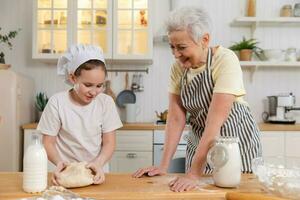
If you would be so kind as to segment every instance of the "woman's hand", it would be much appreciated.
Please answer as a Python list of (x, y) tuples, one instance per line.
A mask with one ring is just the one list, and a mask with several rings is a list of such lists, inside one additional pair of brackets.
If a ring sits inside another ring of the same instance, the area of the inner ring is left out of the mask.
[(137, 171), (132, 174), (132, 177), (137, 178), (139, 178), (143, 176), (144, 174), (150, 176), (165, 175), (167, 171), (165, 168), (153, 166), (149, 166), (151, 167), (141, 168), (137, 170)]
[(53, 174), (52, 179), (52, 183), (55, 185), (59, 185), (58, 181), (57, 180), (59, 176), (59, 175), (69, 164), (69, 162), (65, 161), (59, 161), (56, 166), (56, 168)]
[(105, 175), (101, 165), (97, 164), (98, 163), (91, 161), (93, 162), (88, 163), (86, 166), (86, 168), (88, 168), (92, 170), (95, 175), (94, 178), (94, 184), (102, 184), (105, 180)]
[(193, 189), (197, 187), (198, 186), (198, 182), (200, 178), (200, 176), (191, 174), (192, 173), (189, 173), (181, 177), (177, 177), (169, 183), (170, 190), (172, 190), (174, 192), (179, 192), (188, 191)]

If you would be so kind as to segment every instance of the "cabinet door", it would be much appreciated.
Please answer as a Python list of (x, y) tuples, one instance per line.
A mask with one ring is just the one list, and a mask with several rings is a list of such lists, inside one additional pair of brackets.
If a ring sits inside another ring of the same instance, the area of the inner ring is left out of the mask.
[(64, 52), (67, 48), (68, 42), (68, 36), (67, 34), (70, 29), (68, 21), (70, 11), (69, 10), (69, 0), (34, 0), (33, 25), (33, 58), (58, 58), (60, 54)]
[(75, 24), (75, 39), (74, 43), (83, 44), (91, 44), (99, 46), (102, 48), (106, 59), (112, 57), (112, 0), (76, 0), (75, 11), (76, 9), (76, 16), (74, 20)]
[(114, 0), (114, 6), (113, 10), (114, 16), (113, 30), (114, 34), (113, 39), (113, 59), (122, 59), (126, 60), (128, 59), (143, 60), (152, 59), (152, 48), (153, 50), (152, 33), (150, 15), (151, 11), (150, 0)]
[(153, 131), (151, 130), (132, 130), (128, 131), (124, 130), (119, 130), (118, 132), (117, 130), (116, 143), (116, 150), (123, 151), (151, 151), (152, 153), (153, 145)]
[[(27, 148), (31, 143), (32, 134), (36, 132), (36, 129), (25, 129), (24, 132), (24, 141), (23, 143), (24, 151), (23, 151), (25, 155), (25, 153)], [(49, 160), (48, 163), (48, 170), (49, 172), (53, 172), (55, 169), (56, 168), (54, 164), (52, 164)], [(42, 134), (39, 134), (40, 141), (42, 142)], [(24, 155), (23, 156), (24, 158)]]
[(300, 145), (299, 147), (300, 141), (300, 132), (298, 131), (287, 131), (286, 134), (285, 153), (286, 151), (286, 161), (287, 167), (291, 167), (296, 166), (300, 167)]
[(116, 151), (114, 154), (112, 159), (110, 163), (110, 172), (115, 172), (132, 173), (138, 169), (139, 168), (152, 165), (152, 152), (146, 152), (128, 151)]
[(265, 132), (261, 132), (262, 152), (263, 156), (269, 161), (277, 161), (278, 159), (278, 157), (284, 157), (285, 153), (284, 144), (285, 146), (285, 141), (284, 132), (276, 131), (263, 131)]

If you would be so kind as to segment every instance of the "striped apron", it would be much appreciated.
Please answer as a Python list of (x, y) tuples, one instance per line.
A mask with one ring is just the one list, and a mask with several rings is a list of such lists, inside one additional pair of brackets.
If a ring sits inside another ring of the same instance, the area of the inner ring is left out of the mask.
[[(202, 136), (205, 127), (205, 123), (209, 108), (212, 98), (214, 85), (213, 81), (211, 68), (212, 56), (212, 50), (209, 48), (207, 59), (206, 69), (194, 77), (190, 83), (187, 83), (187, 75), (188, 69), (185, 70), (181, 82), (181, 99), (184, 107), (190, 115), (190, 124), (192, 128), (187, 144), (186, 159), (186, 171), (188, 171), (191, 165), (192, 159), (195, 154), (196, 149)], [(251, 160), (256, 157), (261, 156), (261, 146), (258, 128), (252, 116), (248, 107), (238, 102), (234, 102), (227, 120), (225, 121), (220, 130), (220, 136), (227, 136), (238, 137), (242, 163), (242, 173), (252, 173), (251, 164)], [(204, 173), (212, 173), (212, 167), (207, 164)]]

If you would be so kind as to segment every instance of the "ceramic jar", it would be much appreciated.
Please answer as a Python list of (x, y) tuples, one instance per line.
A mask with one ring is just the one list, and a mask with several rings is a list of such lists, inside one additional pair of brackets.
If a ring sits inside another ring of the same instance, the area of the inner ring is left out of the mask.
[(293, 5), (286, 5), (282, 6), (280, 14), (281, 17), (291, 17), (293, 15), (292, 6)]
[(296, 17), (300, 17), (300, 3), (296, 3), (294, 7), (294, 16)]

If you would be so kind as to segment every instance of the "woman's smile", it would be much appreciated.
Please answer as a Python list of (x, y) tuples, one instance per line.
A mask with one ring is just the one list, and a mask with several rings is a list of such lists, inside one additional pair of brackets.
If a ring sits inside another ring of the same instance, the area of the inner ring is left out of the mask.
[(183, 31), (176, 31), (169, 33), (169, 41), (170, 47), (174, 56), (180, 63), (183, 67), (188, 68), (199, 64), (205, 62), (206, 58), (206, 53), (203, 49), (203, 46), (199, 43), (197, 43), (194, 41), (186, 30), (181, 30)]

